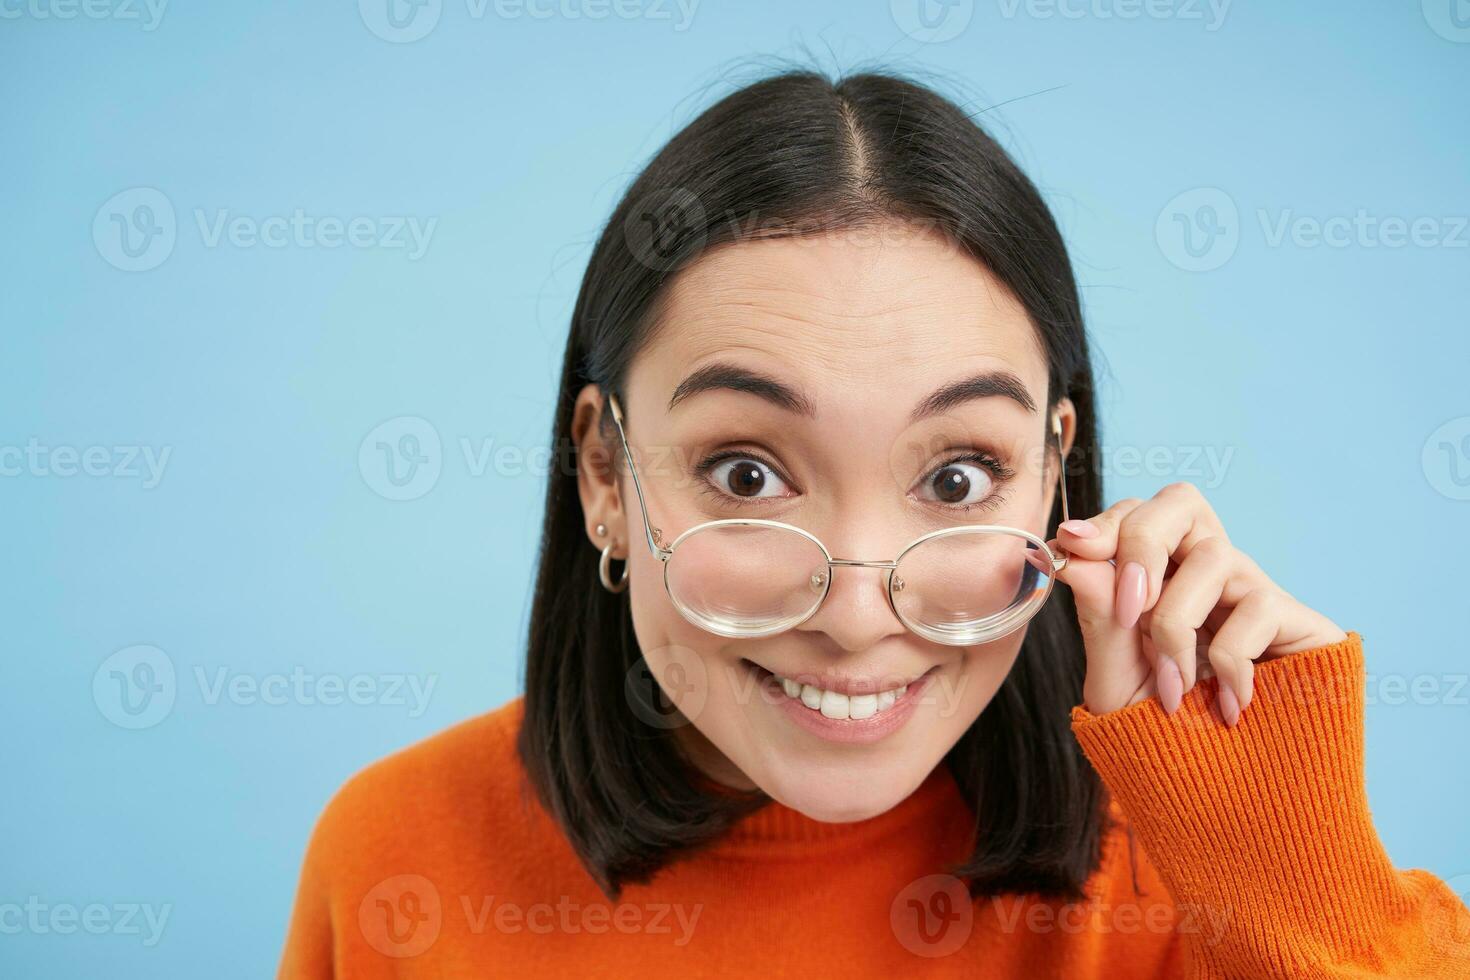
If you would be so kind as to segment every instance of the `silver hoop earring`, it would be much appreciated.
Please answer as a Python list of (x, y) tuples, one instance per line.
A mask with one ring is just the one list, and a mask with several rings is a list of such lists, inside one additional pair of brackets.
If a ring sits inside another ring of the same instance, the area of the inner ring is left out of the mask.
[(628, 575), (628, 564), (626, 560), (619, 580), (615, 583), (611, 580), (610, 563), (613, 544), (609, 544), (602, 549), (598, 568), (599, 578), (603, 587), (608, 591), (614, 593), (619, 593), (627, 589)]

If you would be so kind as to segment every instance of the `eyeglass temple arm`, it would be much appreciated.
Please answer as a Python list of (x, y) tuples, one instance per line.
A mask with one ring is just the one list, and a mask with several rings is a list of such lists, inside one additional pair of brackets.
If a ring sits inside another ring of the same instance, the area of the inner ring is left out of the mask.
[[(1066, 480), (1066, 462), (1067, 454), (1063, 444), (1063, 433), (1061, 419), (1059, 413), (1053, 412), (1051, 416), (1051, 426), (1059, 454), (1059, 488), (1062, 518), (1063, 523), (1069, 520), (1069, 513)], [(1068, 564), (1069, 556), (1063, 554), (1053, 559), (1053, 573), (1063, 571)]]
[(609, 405), (619, 436), (624, 455), (628, 462), (628, 467), (633, 480), (643, 520), (646, 538), (650, 551), (660, 559), (666, 558), (668, 553), (658, 542), (661, 532), (652, 526), (638, 473), (633, 461), (632, 451), (628, 443), (624, 429), (622, 410), (615, 394), (609, 393), (608, 398)]

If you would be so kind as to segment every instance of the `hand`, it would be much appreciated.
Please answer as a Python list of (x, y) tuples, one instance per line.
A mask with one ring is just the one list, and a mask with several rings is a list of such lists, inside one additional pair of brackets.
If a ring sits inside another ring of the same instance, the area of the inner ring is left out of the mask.
[(1084, 703), (1093, 714), (1115, 710), (1157, 694), (1166, 712), (1172, 714), (1198, 679), (1213, 675), (1219, 677), (1219, 709), (1227, 724), (1234, 725), (1252, 698), (1254, 663), (1335, 642), (1347, 636), (1337, 625), (1284, 592), (1247, 556), (1231, 544), (1220, 521), (1199, 490), (1187, 482), (1165, 486), (1152, 499), (1125, 498), (1092, 519), (1064, 521), (1053, 543), (1072, 557), (1057, 579), (1072, 588), (1087, 656)]

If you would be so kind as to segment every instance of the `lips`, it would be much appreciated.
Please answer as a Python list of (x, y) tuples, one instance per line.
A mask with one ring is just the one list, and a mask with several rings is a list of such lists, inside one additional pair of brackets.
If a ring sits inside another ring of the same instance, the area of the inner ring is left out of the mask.
[(900, 731), (913, 716), (940, 668), (937, 664), (916, 677), (905, 675), (875, 679), (870, 678), (836, 677), (830, 674), (800, 674), (793, 678), (774, 673), (748, 660), (742, 663), (777, 699), (772, 706), (798, 728), (826, 742), (851, 745), (872, 745)]
[(862, 721), (892, 709), (907, 693), (910, 685), (930, 672), (909, 678), (878, 679), (846, 677), (828, 674), (801, 674), (787, 676), (748, 661), (765, 679), (776, 682), (788, 698), (829, 719), (839, 721)]
[(787, 672), (777, 671), (745, 658), (745, 663), (756, 670), (762, 677), (773, 677), (783, 681), (788, 680), (802, 686), (812, 686), (820, 692), (828, 691), (848, 696), (875, 695), (887, 690), (897, 690), (915, 682), (932, 671), (934, 666), (917, 674), (894, 672), (861, 675), (839, 674), (828, 671), (801, 671)]

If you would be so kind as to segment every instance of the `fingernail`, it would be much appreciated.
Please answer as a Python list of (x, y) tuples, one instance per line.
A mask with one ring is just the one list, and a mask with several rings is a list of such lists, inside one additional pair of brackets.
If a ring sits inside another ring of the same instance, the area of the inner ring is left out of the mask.
[(1166, 713), (1171, 715), (1179, 708), (1183, 694), (1183, 684), (1182, 675), (1178, 666), (1171, 658), (1161, 656), (1157, 669), (1156, 685), (1159, 697)]
[(1025, 553), (1026, 560), (1034, 567), (1044, 574), (1048, 575), (1052, 575), (1054, 570), (1052, 564), (1042, 556), (1038, 550), (1028, 548)]
[(1221, 678), (1217, 698), (1221, 714), (1227, 726), (1234, 727), (1240, 718), (1240, 708), (1236, 695), (1227, 683)]
[(1125, 564), (1118, 578), (1115, 600), (1115, 612), (1119, 625), (1125, 629), (1131, 629), (1136, 623), (1143, 610), (1147, 595), (1148, 584), (1145, 569), (1137, 562), (1130, 561)]
[(1099, 535), (1099, 529), (1085, 520), (1066, 520), (1058, 525), (1060, 530), (1064, 530), (1073, 535), (1080, 538), (1093, 538)]

